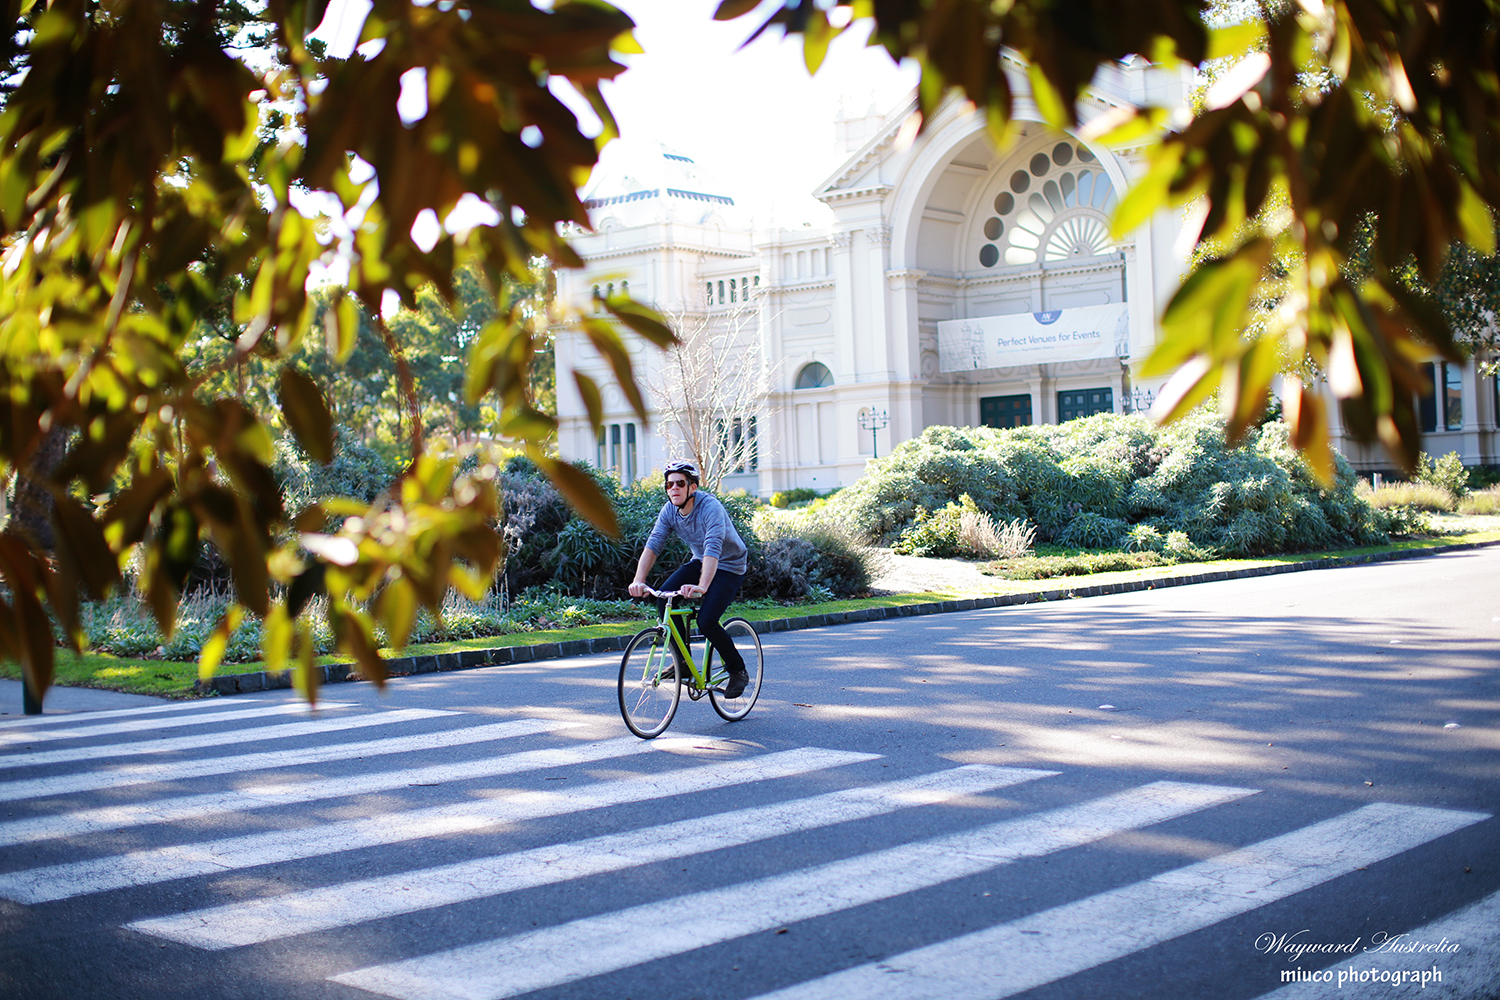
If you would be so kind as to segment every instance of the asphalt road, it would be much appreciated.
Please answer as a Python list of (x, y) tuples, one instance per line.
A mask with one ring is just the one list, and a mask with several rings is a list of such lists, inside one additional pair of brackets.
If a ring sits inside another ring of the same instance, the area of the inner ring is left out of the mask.
[(1126, 998), (1500, 997), (1500, 549), (1402, 562), (1208, 584), (1130, 595), (767, 635), (767, 686), (754, 713), (732, 726), (686, 698), (670, 732), (650, 744), (628, 737), (614, 707), (614, 658), (594, 657), (397, 680), (382, 697), (362, 683), (331, 688), (312, 719), (284, 692), (180, 705), (96, 701), (38, 721), (0, 715), (0, 993), (7, 997), (552, 998)]

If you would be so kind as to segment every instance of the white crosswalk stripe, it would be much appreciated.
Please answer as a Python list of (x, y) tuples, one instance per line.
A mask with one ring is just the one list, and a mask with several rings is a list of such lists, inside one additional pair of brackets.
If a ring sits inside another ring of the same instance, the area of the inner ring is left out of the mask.
[[(316, 974), (372, 994), (426, 1000), (498, 1000), (549, 988), (593, 989), (592, 981), (654, 962), (692, 962), (692, 952), (803, 921), (853, 919), (856, 906), (904, 906), (908, 893), (956, 891), (972, 878), (1012, 879), (1003, 869), (1246, 800), (1257, 789), (1171, 781), (1153, 782), (1050, 808), (1031, 809), (1015, 799), (1049, 798), (1069, 781), (1059, 771), (971, 764), (881, 781), (877, 754), (808, 747), (772, 751), (745, 745), (731, 759), (678, 756), (712, 748), (705, 738), (572, 740), (555, 736), (584, 722), (527, 718), (493, 722), (460, 712), (352, 707), (313, 720), (255, 726), (267, 706), (242, 709), (207, 703), (197, 712), (175, 705), (69, 717), (0, 732), (0, 771), (48, 764), (58, 772), (0, 782), (0, 801), (19, 803), (20, 816), (0, 823), (0, 900), (90, 908), (92, 894), (116, 892), (102, 909), (140, 938), (212, 951), (296, 949), (296, 938), (388, 921), (395, 927), (448, 920), (442, 910), (505, 897), (496, 910), (535, 905), (525, 890), (591, 885), (614, 872), (659, 887), (642, 903), (539, 924), (514, 923), (458, 941), (382, 932), (377, 939), (426, 941), (417, 952), (354, 949)], [(989, 926), (971, 913), (943, 940), (871, 961), (828, 954), (809, 973), (760, 980), (761, 1000), (976, 1000), (1011, 996), (1077, 975), (1330, 882), (1491, 818), (1478, 813), (1376, 802), (1180, 867)], [(692, 891), (670, 888), (679, 868), (715, 871), (727, 851), (762, 843), (765, 866), (748, 882), (694, 881)], [(1492, 941), (1498, 894), (1420, 930)], [(782, 791), (696, 800), (710, 805), (653, 820), (658, 804), (775, 781)], [(302, 887), (289, 871), (282, 893), (279, 866), (363, 849), (373, 854), (312, 869)], [(463, 835), (506, 841), (516, 824), (527, 824), (528, 843), (476, 856)], [(1497, 965), (1481, 957), (1455, 970), (1447, 995), (1485, 980)], [(441, 837), (458, 838), (445, 864), (396, 846)], [(116, 737), (109, 746), (6, 753), (40, 741)], [(825, 853), (843, 841), (842, 825), (866, 822), (857, 851)], [(1321, 996), (1317, 985), (1294, 983), (1265, 1000)], [(379, 726), (410, 731), (340, 743), (345, 732)], [(815, 861), (799, 860), (807, 832), (825, 830)], [(162, 739), (160, 729), (216, 724), (216, 731)], [(149, 886), (206, 877), (199, 888), (150, 893)], [(975, 820), (1000, 808), (991, 793), (1010, 787), (1001, 822)], [(115, 763), (114, 758), (169, 752), (183, 759)], [(940, 836), (919, 815), (946, 808)], [(254, 752), (214, 755), (213, 749), (259, 742)], [(217, 776), (233, 782), (175, 788), (173, 784)], [(842, 769), (813, 791), (799, 791), (829, 769)], [(1363, 974), (1371, 967), (1353, 961), (1331, 969)], [(130, 834), (91, 842), (91, 835), (124, 830)], [(914, 842), (899, 830), (927, 830)]]
[[(1251, 789), (1159, 782), (1112, 796), (982, 828), (751, 882), (587, 918), (521, 935), (335, 976), (334, 981), (401, 998), (498, 998), (554, 986), (932, 886), (1024, 858), (1037, 857), (1254, 794)], [(641, 927), (654, 928), (651, 935), (635, 933)]]
[(9, 731), (22, 728), (63, 725), (73, 723), (93, 723), (103, 719), (155, 716), (164, 713), (174, 713), (187, 711), (211, 714), (217, 711), (229, 711), (243, 709), (243, 703), (230, 699), (209, 699), (144, 705), (132, 708), (47, 714), (0, 720), (0, 731)]
[(0, 897), (24, 903), (37, 903), (235, 869), (308, 858), (360, 848), (488, 829), (507, 823), (703, 791), (791, 775), (869, 759), (876, 755), (806, 748), (745, 759), (732, 768), (713, 765), (586, 786), (565, 792), (528, 792), (496, 800), (466, 802), (291, 830), (279, 830), (0, 874)]
[[(988, 1000), (1011, 996), (1260, 907), (1489, 818), (1486, 814), (1374, 803), (1323, 822), (1156, 877), (995, 927), (766, 995), (761, 1000), (860, 1000), (877, 995), (888, 1000)], [(1006, 955), (1006, 962), (993, 962), (994, 955)]]
[[(34, 731), (0, 732), (0, 747), (7, 745), (90, 738), (195, 726), (293, 714), (308, 715), (310, 710), (304, 704), (288, 703), (227, 711), (223, 710), (186, 716), (150, 717), (97, 725), (60, 726), (52, 730), (38, 732)], [(341, 709), (351, 707), (348, 703), (321, 703), (319, 711)]]
[[(365, 794), (416, 785), (433, 785), (577, 764), (645, 752), (650, 747), (635, 737), (628, 737), (587, 746), (526, 751), (483, 760), (419, 767), (330, 780), (319, 778), (166, 799), (121, 806), (111, 806), (0, 824), (0, 846), (88, 834), (140, 825), (187, 820), (227, 812), (260, 809)], [(506, 729), (505, 736), (535, 733), (536, 727), (507, 723), (488, 728)]]
[(966, 795), (973, 795), (1058, 773), (972, 765), (921, 777), (740, 810), (475, 861), (133, 923), (130, 928), (202, 948), (223, 949), (465, 901), (744, 844)]
[(138, 742), (11, 755), (0, 758), (0, 765), (7, 768), (36, 766), (201, 749), (209, 747), (319, 735), (345, 730), (451, 716), (458, 714), (447, 710), (405, 709), (369, 715), (338, 718), (322, 718), (312, 721), (282, 724), (160, 740), (148, 743)]
[[(78, 793), (137, 784), (180, 781), (195, 778), (309, 765), (356, 758), (408, 753), (416, 750), (447, 748), (574, 727), (582, 723), (535, 719), (524, 719), (416, 735), (256, 753), (179, 762), (126, 765), (91, 772), (0, 782), (0, 801), (12, 801)], [(389, 725), (431, 716), (424, 711), (415, 716), (400, 711), (339, 721), (340, 725), (318, 731), (325, 732), (376, 725)]]

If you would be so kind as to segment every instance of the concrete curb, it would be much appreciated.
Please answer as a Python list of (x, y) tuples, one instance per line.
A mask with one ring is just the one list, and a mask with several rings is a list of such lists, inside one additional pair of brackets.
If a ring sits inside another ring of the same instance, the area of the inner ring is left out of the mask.
[[(1492, 541), (1460, 543), (1433, 549), (1416, 549), (1347, 557), (1334, 557), (1291, 563), (1077, 587), (1055, 587), (1049, 590), (776, 619), (754, 623), (761, 634), (876, 621), (912, 616), (947, 613), (1118, 594), (1203, 583), (1411, 559), (1500, 544)], [(622, 651), (634, 634), (388, 659), (386, 663), (392, 676), (442, 672)], [(202, 695), (229, 695), (292, 687), (292, 672), (257, 672), (219, 676), (195, 683), (195, 690)], [(363, 680), (352, 664), (332, 664), (321, 667), (323, 683)]]

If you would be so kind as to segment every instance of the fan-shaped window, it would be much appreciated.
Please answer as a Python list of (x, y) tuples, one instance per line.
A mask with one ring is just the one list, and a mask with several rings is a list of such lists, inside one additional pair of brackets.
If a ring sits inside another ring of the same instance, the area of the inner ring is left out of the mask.
[(994, 213), (980, 223), (984, 241), (977, 250), (980, 267), (1037, 264), (1105, 254), (1111, 250), (1107, 221), (1118, 199), (1111, 181), (1089, 149), (1072, 141), (1057, 142), (1047, 151), (1034, 153), (1026, 162), (1028, 169), (1013, 171), (1006, 180), (1006, 188), (993, 197)]
[(817, 362), (811, 362), (802, 368), (796, 377), (795, 389), (807, 389), (822, 388), (834, 385), (831, 372), (824, 364)]

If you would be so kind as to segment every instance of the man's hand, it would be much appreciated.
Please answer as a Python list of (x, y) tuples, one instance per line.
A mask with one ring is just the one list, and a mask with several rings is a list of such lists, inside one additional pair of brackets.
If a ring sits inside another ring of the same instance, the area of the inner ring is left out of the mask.
[(633, 597), (639, 598), (645, 596), (647, 589), (646, 583), (639, 581), (634, 581), (628, 585), (628, 593)]
[(679, 592), (686, 598), (696, 598), (701, 597), (706, 592), (706, 588), (700, 585), (694, 584), (686, 584), (679, 588)]

